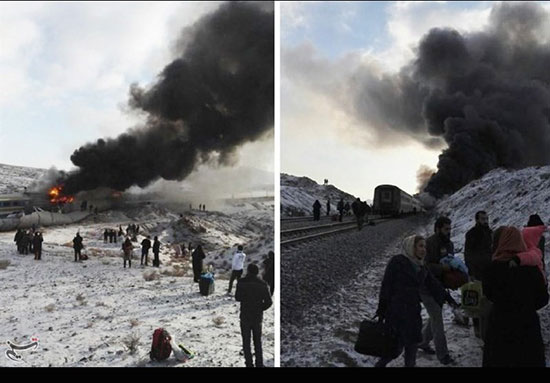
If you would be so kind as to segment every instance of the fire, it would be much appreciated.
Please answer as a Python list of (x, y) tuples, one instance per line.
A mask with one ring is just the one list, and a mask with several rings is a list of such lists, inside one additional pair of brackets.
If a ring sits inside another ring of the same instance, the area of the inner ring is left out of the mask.
[(53, 186), (49, 191), (48, 194), (50, 201), (50, 203), (55, 204), (60, 204), (71, 203), (75, 200), (73, 196), (67, 196), (63, 195), (62, 191), (63, 189), (63, 185)]

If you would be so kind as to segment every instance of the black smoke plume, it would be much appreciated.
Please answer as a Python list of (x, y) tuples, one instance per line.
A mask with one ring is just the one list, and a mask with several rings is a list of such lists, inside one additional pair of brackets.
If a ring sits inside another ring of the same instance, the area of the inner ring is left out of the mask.
[(425, 190), (437, 198), (452, 193), (471, 181), (498, 167), (518, 168), (550, 164), (550, 15), (537, 3), (506, 4), (493, 5), (488, 28), (481, 32), (464, 34), (451, 29), (432, 29), (420, 42), (415, 59), (396, 74), (377, 77), (367, 70), (356, 75), (363, 80), (353, 108), (376, 127), (405, 133), (432, 148), (441, 137), (448, 144), (439, 157), (438, 170), (429, 180)]
[(156, 83), (147, 90), (135, 84), (131, 86), (129, 104), (133, 109), (146, 112), (148, 116), (146, 126), (132, 129), (114, 139), (101, 139), (75, 150), (70, 159), (79, 169), (69, 175), (65, 182), (65, 192), (73, 194), (81, 190), (89, 190), (104, 186), (123, 191), (134, 184), (143, 187), (160, 178), (168, 180), (183, 180), (200, 163), (212, 160), (224, 165), (231, 164), (236, 150), (242, 144), (257, 140), (273, 126), (274, 116), (274, 24), (273, 3), (264, 4), (239, 2), (224, 3), (215, 11), (184, 30), (178, 41), (178, 58), (164, 68)]

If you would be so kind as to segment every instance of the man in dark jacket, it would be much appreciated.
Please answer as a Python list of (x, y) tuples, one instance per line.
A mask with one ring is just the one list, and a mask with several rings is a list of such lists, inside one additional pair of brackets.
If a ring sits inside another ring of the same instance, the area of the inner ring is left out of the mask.
[(339, 213), (339, 222), (342, 222), (343, 218), (344, 210), (344, 202), (343, 198), (341, 198), (337, 205), (337, 209)]
[(22, 253), (21, 242), (21, 238), (23, 237), (24, 233), (22, 229), (18, 229), (16, 233), (14, 238), (14, 242), (16, 242), (18, 253), (20, 254)]
[(148, 236), (141, 242), (142, 250), (141, 261), (141, 265), (143, 265), (143, 260), (145, 257), (145, 264), (147, 267), (148, 263), (148, 252), (151, 247), (151, 245), (150, 236)]
[(320, 215), (321, 205), (319, 201), (317, 200), (316, 200), (313, 205), (313, 209), (314, 221), (319, 221), (320, 219)]
[(157, 236), (155, 236), (153, 246), (153, 251), (154, 255), (153, 266), (158, 267), (160, 267), (160, 262), (159, 258), (160, 246), (161, 244)]
[(36, 232), (33, 239), (33, 248), (35, 256), (34, 260), (41, 260), (42, 246), (43, 238), (41, 234), (42, 233)]
[[(422, 331), (423, 341), (419, 344), (418, 348), (429, 354), (435, 353), (441, 363), (446, 365), (454, 362), (448, 351), (444, 327), (442, 311), (442, 305), (438, 302), (429, 294), (421, 290), (421, 299), (429, 315), (429, 319)], [(454, 254), (454, 245), (450, 239), (451, 227), (451, 220), (446, 217), (439, 217), (435, 223), (435, 234), (428, 238), (426, 242), (426, 254), (425, 263), (431, 273), (442, 283), (443, 273), (450, 270), (449, 266), (440, 263), (441, 258), (449, 254)], [(435, 352), (429, 345), (433, 338), (435, 347)]]
[(259, 270), (257, 266), (253, 264), (249, 264), (247, 268), (247, 275), (239, 280), (237, 284), (235, 299), (241, 303), (240, 314), (241, 334), (242, 336), (246, 367), (254, 367), (250, 343), (252, 334), (255, 352), (255, 367), (263, 367), (263, 359), (261, 339), (263, 312), (273, 305), (267, 284), (258, 277)]
[(80, 259), (81, 255), (81, 251), (83, 248), (83, 238), (81, 237), (79, 233), (78, 232), (73, 240), (73, 247), (75, 254), (75, 262), (76, 262)]
[[(486, 211), (478, 211), (475, 216), (476, 225), (467, 232), (465, 238), (465, 244), (464, 257), (471, 279), (481, 281), (485, 270), (490, 266), (492, 258), (492, 231), (489, 227), (489, 220)], [(478, 338), (485, 334), (486, 318), (473, 318), (474, 333)]]

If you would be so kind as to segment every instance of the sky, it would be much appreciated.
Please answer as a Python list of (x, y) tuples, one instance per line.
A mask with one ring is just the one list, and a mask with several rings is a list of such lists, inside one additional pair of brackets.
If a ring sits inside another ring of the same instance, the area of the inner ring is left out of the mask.
[[(220, 2), (46, 2), (0, 2), (0, 134), (0, 163), (21, 166), (70, 170), (73, 166), (70, 160), (71, 154), (82, 145), (106, 137), (115, 137), (139, 123), (142, 117), (130, 113), (127, 106), (129, 88), (133, 82), (145, 87), (154, 82), (156, 77), (174, 57), (173, 50), (182, 28), (191, 25), (202, 16), (216, 9)], [(273, 172), (273, 136), (241, 147), (239, 165)]]
[[(451, 27), (462, 33), (482, 30), (487, 24), (493, 2), (307, 2), (297, 3), (281, 3), (281, 172), (311, 178), (321, 184), (325, 178), (333, 185), (362, 199), (372, 199), (375, 187), (380, 184), (393, 184), (411, 194), (418, 192), (417, 172), (422, 165), (435, 169), (443, 146), (429, 149), (408, 137), (395, 136), (391, 143), (377, 139), (365, 121), (357, 119), (345, 104), (346, 95), (341, 86), (346, 76), (362, 64), (377, 69), (379, 73), (395, 73), (412, 59), (421, 37), (434, 27)], [(541, 2), (546, 9), (550, 9), (550, 2)]]

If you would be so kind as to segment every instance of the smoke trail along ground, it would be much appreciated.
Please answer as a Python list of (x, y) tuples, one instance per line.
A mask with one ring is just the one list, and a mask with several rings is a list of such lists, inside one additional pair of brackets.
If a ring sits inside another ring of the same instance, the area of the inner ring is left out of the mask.
[(437, 197), (454, 192), (469, 182), (498, 167), (518, 168), (550, 164), (550, 50), (550, 15), (539, 5), (534, 3), (514, 4), (503, 3), (493, 6), (488, 28), (482, 32), (463, 34), (451, 29), (432, 29), (420, 42), (415, 59), (394, 75), (377, 76), (366, 66), (355, 72), (354, 81), (361, 81), (355, 88), (354, 111), (381, 135), (387, 135), (394, 131), (406, 134), (430, 147), (438, 146), (438, 137), (443, 138), (448, 146), (439, 157), (438, 170), (429, 180), (424, 190)]
[(71, 155), (71, 161), (79, 168), (65, 179), (65, 192), (73, 194), (82, 190), (89, 190), (104, 186), (123, 191), (134, 184), (143, 187), (160, 178), (171, 180), (183, 180), (200, 163), (213, 160), (222, 165), (231, 165), (235, 160), (235, 151), (242, 144), (257, 140), (272, 128), (274, 119), (274, 27), (273, 4), (241, 3), (227, 3), (184, 30), (178, 41), (179, 57), (164, 68), (157, 82), (147, 90), (134, 83), (130, 89), (130, 106), (136, 110), (146, 112), (148, 116), (146, 126), (131, 129), (114, 139), (101, 139), (78, 149)]

